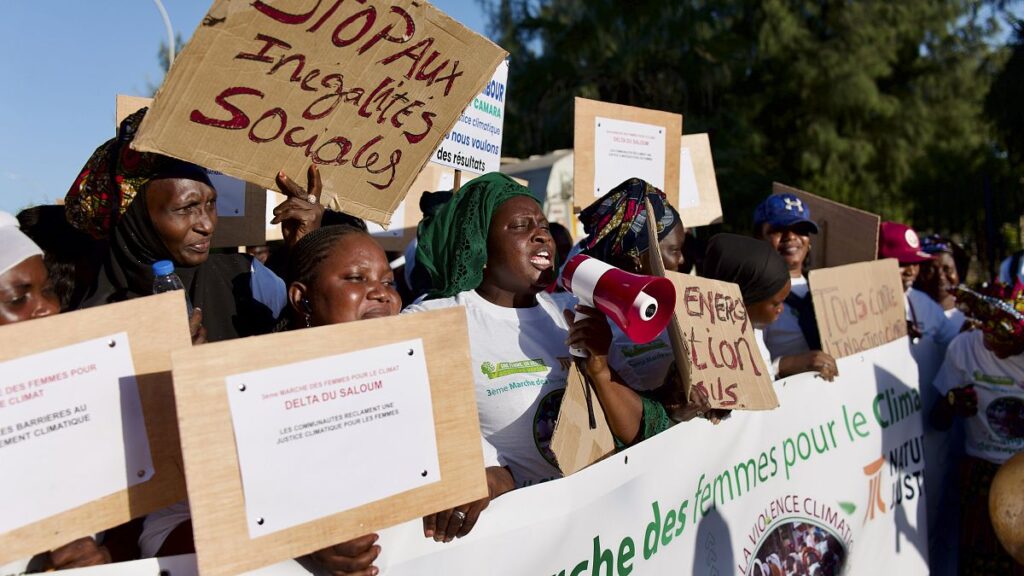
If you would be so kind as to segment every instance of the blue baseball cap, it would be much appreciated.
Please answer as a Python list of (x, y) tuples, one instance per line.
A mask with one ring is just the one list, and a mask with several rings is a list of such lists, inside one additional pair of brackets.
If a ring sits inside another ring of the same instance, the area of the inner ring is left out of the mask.
[(818, 225), (811, 219), (809, 207), (798, 196), (787, 194), (772, 195), (765, 199), (754, 211), (754, 228), (759, 228), (766, 222), (773, 228), (787, 228), (799, 224), (806, 224), (811, 233), (817, 234), (819, 230)]

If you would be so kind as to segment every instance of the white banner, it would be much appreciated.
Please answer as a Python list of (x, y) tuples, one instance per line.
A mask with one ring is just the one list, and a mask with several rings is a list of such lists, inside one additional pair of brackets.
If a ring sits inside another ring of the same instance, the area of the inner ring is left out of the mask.
[[(461, 574), (561, 576), (651, 574), (802, 574), (927, 574), (927, 561), (921, 409), (916, 368), (906, 338), (839, 360), (840, 377), (832, 384), (807, 374), (777, 382), (780, 408), (770, 411), (738, 412), (716, 427), (702, 420), (683, 424), (567, 478), (518, 490), (493, 501), (469, 536), (445, 545), (424, 538), (419, 520), (395, 527), (381, 533), (382, 554), (376, 564), (386, 576)], [(306, 570), (295, 561), (260, 570), (260, 574), (306, 574)]]

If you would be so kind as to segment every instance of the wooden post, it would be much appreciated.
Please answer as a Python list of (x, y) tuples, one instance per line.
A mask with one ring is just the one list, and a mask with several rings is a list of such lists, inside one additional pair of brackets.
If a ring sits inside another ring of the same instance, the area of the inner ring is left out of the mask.
[(461, 186), (462, 171), (457, 169), (454, 172), (454, 176), (453, 193), (457, 193)]
[[(683, 387), (683, 396), (688, 405), (691, 386), (690, 352), (685, 342), (677, 316), (674, 312), (668, 328), (671, 345), (676, 361), (677, 370)], [(647, 214), (647, 226), (649, 245), (648, 252), (653, 276), (665, 277), (665, 267), (660, 253), (656, 219), (653, 207), (649, 199), (645, 197), (645, 202)]]

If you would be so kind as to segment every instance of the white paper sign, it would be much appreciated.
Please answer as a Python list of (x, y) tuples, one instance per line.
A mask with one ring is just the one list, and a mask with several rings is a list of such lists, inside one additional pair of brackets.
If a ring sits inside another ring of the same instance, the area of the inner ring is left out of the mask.
[(432, 162), (460, 170), (466, 170), (478, 173), (497, 172), (500, 167), (504, 112), (507, 92), (508, 61), (503, 61), (498, 66), (491, 80), (466, 108), (453, 128), (445, 137), (431, 158)]
[(665, 129), (659, 126), (600, 117), (596, 117), (595, 122), (594, 193), (596, 197), (600, 197), (619, 184), (632, 177), (640, 178), (660, 189), (665, 189)]
[(430, 391), (422, 339), (413, 340), (231, 376), (226, 381), (251, 539), (340, 512), (441, 480)]
[(215, 171), (208, 171), (208, 175), (217, 193), (217, 211), (218, 217), (245, 217), (245, 182)]
[(109, 495), (153, 478), (153, 469), (127, 333), (117, 334), (0, 363), (0, 496), (0, 534), (5, 533)]
[(407, 200), (403, 200), (398, 206), (394, 212), (388, 229), (385, 229), (378, 224), (370, 221), (366, 221), (368, 231), (372, 236), (379, 237), (392, 237), (396, 238), (402, 236), (405, 225), (405, 209)]
[(680, 167), (680, 192), (679, 203), (676, 209), (685, 209), (698, 207), (700, 203), (700, 199), (693, 160), (689, 148), (685, 146), (681, 148)]

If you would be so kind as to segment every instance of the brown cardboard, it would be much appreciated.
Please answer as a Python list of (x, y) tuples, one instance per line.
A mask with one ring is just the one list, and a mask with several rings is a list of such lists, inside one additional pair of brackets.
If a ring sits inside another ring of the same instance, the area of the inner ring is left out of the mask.
[(414, 0), (272, 4), (261, 0), (216, 0), (167, 76), (132, 146), (139, 150), (158, 152), (202, 165), (265, 188), (275, 188), (274, 178), (280, 169), (291, 175), (303, 175), (311, 162), (320, 165), (326, 206), (385, 225), (415, 178), (470, 101), (481, 91), (506, 52), (425, 2)]
[[(682, 184), (677, 196), (673, 198), (672, 203), (677, 209), (685, 226), (689, 228), (721, 223), (723, 215), (708, 133), (689, 134), (681, 136), (681, 148), (689, 151), (692, 161), (699, 199), (699, 205), (684, 208), (682, 198)], [(680, 160), (680, 178), (684, 177), (686, 168)]]
[(591, 430), (586, 398), (586, 388), (588, 384), (574, 362), (570, 367), (566, 385), (554, 431), (550, 443), (550, 447), (563, 474), (568, 476), (607, 456), (615, 451), (614, 439), (596, 392), (591, 388), (591, 401), (597, 427)]
[(596, 200), (593, 193), (595, 166), (595, 132), (594, 121), (597, 116), (665, 127), (665, 194), (670, 198), (677, 198), (679, 191), (680, 136), (682, 129), (683, 117), (677, 114), (591, 100), (577, 97), (575, 101), (574, 126), (574, 208), (579, 209), (585, 208)]
[(153, 98), (117, 94), (115, 104), (115, 135), (116, 135), (122, 121), (133, 113), (143, 108), (152, 105)]
[[(16, 530), (0, 535), (0, 565), (59, 547), (76, 539), (109, 529), (184, 499), (186, 495), (171, 381), (171, 355), (173, 351), (191, 348), (185, 305), (181, 293), (172, 292), (0, 327), (0, 361), (6, 361), (121, 332), (127, 332), (135, 368), (155, 473), (151, 480)], [(12, 470), (3, 470), (5, 474), (18, 473)]]
[[(231, 575), (297, 557), (380, 529), (482, 498), (487, 495), (465, 309), (455, 308), (306, 329), (200, 346), (174, 354), (174, 386), (199, 570), (204, 575)], [(385, 345), (413, 338), (422, 338), (430, 383), (441, 480), (391, 497), (257, 538), (249, 539), (241, 478), (225, 381), (231, 375)]]
[(738, 285), (669, 271), (665, 274), (677, 288), (676, 312), (690, 355), (692, 383), (706, 393), (711, 407), (735, 410), (754, 410), (773, 409), (779, 405), (773, 386), (773, 378), (760, 353)]
[(791, 193), (801, 199), (811, 211), (811, 217), (819, 226), (819, 234), (811, 236), (810, 268), (830, 268), (843, 265), (874, 260), (877, 256), (880, 216), (861, 210), (776, 182), (773, 186), (773, 194)]
[(838, 359), (902, 338), (907, 333), (903, 288), (897, 261), (892, 258), (811, 271), (808, 278), (823, 351)]

